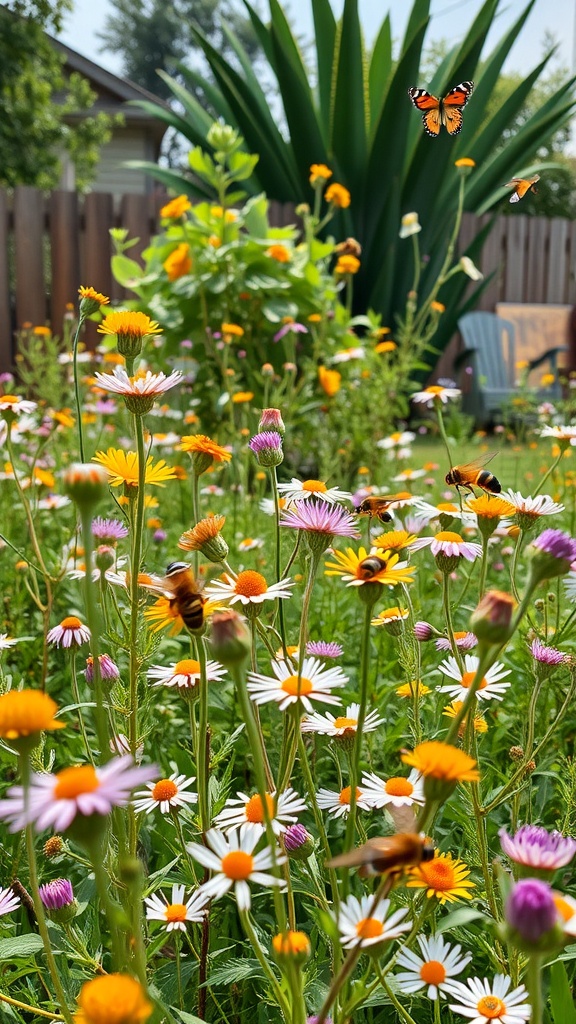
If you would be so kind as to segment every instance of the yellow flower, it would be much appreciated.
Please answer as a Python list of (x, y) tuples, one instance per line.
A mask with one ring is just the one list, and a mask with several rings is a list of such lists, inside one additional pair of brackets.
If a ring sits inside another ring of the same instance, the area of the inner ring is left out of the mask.
[(300, 960), (305, 959), (311, 954), (311, 946), (309, 938), (306, 933), (299, 931), (289, 931), (275, 935), (272, 940), (272, 946), (274, 951), (277, 956)]
[(311, 313), (307, 318), (308, 321), (312, 323), (319, 323), (323, 320), (321, 314), (317, 313)]
[(215, 205), (210, 208), (210, 212), (213, 217), (219, 219), (224, 218), (226, 224), (233, 223), (238, 219), (238, 214), (236, 210), (230, 209), (225, 209), (219, 205)]
[[(416, 539), (416, 535), (411, 534), (404, 530), (397, 530), (383, 534), (374, 540), (374, 546), (378, 548), (378, 554), (382, 551), (399, 551), (411, 545)], [(405, 498), (411, 497), (408, 492), (401, 492)]]
[(73, 427), (75, 422), (74, 418), (70, 414), (70, 410), (68, 409), (58, 411), (52, 411), (51, 415), (54, 421), (55, 421), (64, 427)]
[(109, 336), (118, 335), (141, 341), (145, 336), (163, 333), (161, 327), (147, 315), (141, 312), (127, 311), (116, 311), (108, 314), (97, 328), (98, 332)]
[(430, 306), (431, 310), (435, 312), (442, 313), (445, 311), (445, 305), (437, 301), (432, 301)]
[(464, 167), (473, 168), (476, 166), (476, 162), (472, 158), (463, 157), (455, 161), (455, 167), (459, 168)]
[(265, 254), (269, 257), (281, 263), (286, 263), (290, 261), (291, 257), (291, 253), (287, 246), (280, 244), (273, 244), (267, 249)]
[(232, 394), (232, 403), (237, 404), (249, 403), (254, 397), (254, 393), (247, 391), (240, 391)]
[[(442, 713), (443, 715), (452, 719), (456, 718), (460, 711), (463, 705), (463, 701), (454, 700), (451, 704), (447, 705)], [(474, 727), (475, 731), (481, 734), (488, 731), (488, 724), (481, 714), (474, 715)], [(466, 715), (460, 726), (460, 734), (463, 734), (466, 728)], [(456, 632), (455, 637), (459, 636)]]
[(80, 299), (90, 299), (99, 305), (104, 305), (110, 303), (110, 298), (102, 293), (98, 292), (94, 288), (90, 287), (81, 286), (78, 290)]
[(310, 175), (309, 180), (311, 185), (322, 184), (330, 178), (334, 172), (324, 164), (312, 164), (310, 167)]
[(475, 888), (475, 884), (467, 879), (471, 872), (464, 862), (450, 854), (436, 852), (432, 861), (424, 862), (410, 870), (410, 877), (406, 883), (407, 887), (425, 888), (427, 897), (436, 897), (440, 903), (453, 902), (459, 899), (471, 899), (473, 894), (467, 890)]
[(349, 190), (345, 187), (338, 183), (334, 183), (328, 187), (328, 188), (324, 194), (325, 201), (333, 205), (338, 208), (344, 209), (350, 206), (351, 200), (351, 196)]
[(334, 273), (342, 275), (349, 274), (356, 274), (359, 270), (361, 265), (360, 261), (357, 257), (350, 255), (344, 255), (339, 257), (334, 269)]
[(183, 276), (189, 274), (192, 269), (193, 263), (190, 253), (190, 246), (186, 243), (180, 243), (177, 247), (166, 259), (162, 265), (167, 274), (168, 278), (171, 282), (176, 280)]
[(234, 323), (222, 322), (221, 329), (224, 341), (229, 341), (234, 337), (240, 338), (244, 336), (244, 329), (239, 325)]
[(384, 626), (396, 623), (401, 622), (408, 617), (409, 613), (408, 609), (400, 609), (397, 605), (381, 610), (375, 618), (371, 620), (371, 624), (375, 626)]
[(543, 387), (551, 386), (555, 381), (555, 375), (550, 373), (541, 376), (540, 382)]
[(517, 509), (513, 505), (502, 498), (483, 495), (476, 498), (469, 498), (466, 502), (466, 509), (469, 509), (481, 518), (492, 519), (515, 515)]
[(373, 583), (380, 583), (392, 586), (402, 583), (412, 583), (416, 568), (404, 563), (399, 564), (399, 555), (388, 552), (384, 552), (376, 557), (378, 562), (383, 564), (368, 576), (361, 564), (370, 557), (364, 547), (360, 547), (356, 553), (352, 548), (347, 548), (345, 552), (334, 551), (333, 556), (337, 561), (331, 562), (326, 562), (326, 575), (338, 575), (350, 585), (357, 586)]
[(420, 681), (415, 680), (401, 685), (395, 691), (398, 696), (413, 699), (415, 695), (419, 699), (431, 692), (429, 688)]
[[(109, 472), (111, 486), (118, 486), (123, 485), (138, 487), (139, 469), (137, 452), (120, 450), (111, 447), (105, 452), (101, 451), (96, 453), (92, 460), (102, 465)], [(152, 456), (149, 456), (146, 463), (145, 476), (145, 484), (151, 485), (164, 486), (167, 481), (175, 478), (174, 470), (166, 464), (165, 460), (160, 460), (154, 465)]]
[(49, 337), (51, 334), (51, 328), (47, 326), (40, 326), (42, 325), (33, 327), (33, 334), (37, 336), (44, 337)]
[(526, 369), (530, 366), (530, 362), (527, 360), (518, 360), (515, 364), (516, 369), (521, 371)]
[(165, 218), (176, 219), (181, 217), (186, 212), (192, 208), (190, 201), (187, 196), (182, 194), (169, 202), (160, 209), (160, 217)]
[(382, 354), (391, 352), (396, 350), (397, 346), (395, 342), (390, 340), (388, 341), (379, 342), (375, 347), (374, 351), (378, 354)]
[[(181, 616), (175, 599), (166, 597), (159, 597), (155, 603), (149, 608), (144, 610), (144, 617), (150, 622), (152, 633), (168, 628), (168, 636), (177, 636), (184, 627), (184, 622)], [(215, 611), (223, 606), (215, 600), (205, 600), (203, 607), (204, 620)]]
[(407, 751), (401, 755), (401, 759), (404, 763), (416, 768), (426, 778), (431, 778), (451, 783), (462, 782), (478, 782), (480, 777), (476, 765), (476, 761), (461, 750), (451, 745), (438, 741), (427, 741), (417, 746), (413, 751)]
[(322, 389), (328, 397), (333, 397), (340, 390), (341, 382), (341, 374), (337, 371), (329, 369), (322, 365), (318, 367), (318, 377), (319, 383)]
[(55, 702), (46, 694), (41, 691), (29, 689), (19, 691), (11, 690), (0, 697), (0, 736), (6, 739), (13, 740), (40, 732), (63, 728), (64, 723), (55, 719), (54, 715), (58, 708)]
[(83, 984), (78, 997), (79, 1012), (75, 1016), (76, 1024), (144, 1024), (152, 1014), (154, 1007), (148, 999), (141, 983), (131, 976), (117, 973), (100, 976)]
[(178, 543), (178, 547), (184, 550), (200, 550), (205, 543), (217, 537), (224, 526), (226, 520), (224, 515), (211, 515), (197, 523), (194, 527), (184, 532), (181, 536)]
[(231, 460), (232, 456), (228, 450), (218, 444), (206, 435), (198, 434), (194, 435), (183, 436), (179, 446), (180, 450), (195, 454), (197, 453), (211, 456), (212, 459), (217, 462), (227, 462)]

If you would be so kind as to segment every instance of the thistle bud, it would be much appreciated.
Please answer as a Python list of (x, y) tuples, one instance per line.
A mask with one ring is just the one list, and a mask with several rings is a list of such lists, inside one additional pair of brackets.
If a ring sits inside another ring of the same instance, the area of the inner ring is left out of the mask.
[(251, 634), (245, 618), (232, 609), (230, 609), (214, 614), (212, 620), (211, 647), (215, 658), (226, 667), (233, 667), (242, 665), (249, 655), (251, 648)]
[(547, 883), (535, 878), (528, 878), (519, 880), (513, 888), (505, 904), (505, 917), (508, 928), (508, 936), (513, 945), (525, 952), (542, 952), (560, 948), (564, 943), (564, 938), (559, 924), (558, 913), (553, 897), (553, 891)]
[(275, 431), (283, 437), (285, 433), (285, 425), (282, 418), (280, 410), (275, 408), (268, 408), (262, 410), (257, 432), (270, 431)]
[(284, 849), (288, 857), (295, 860), (306, 860), (313, 854), (315, 847), (315, 842), (313, 837), (302, 824), (297, 823), (287, 827), (281, 838)]
[(472, 615), (469, 622), (470, 630), (475, 634), (479, 641), (494, 645), (504, 643), (512, 635), (512, 619), (517, 603), (512, 596), (502, 591), (495, 590), (485, 593)]
[(64, 842), (61, 836), (57, 835), (54, 835), (45, 842), (43, 848), (43, 854), (48, 859), (55, 858), (64, 852)]
[(64, 475), (64, 488), (66, 492), (80, 509), (91, 509), (100, 503), (108, 493), (108, 473), (104, 467), (93, 463), (73, 463)]
[(279, 432), (275, 431), (266, 431), (256, 434), (249, 442), (249, 447), (255, 454), (259, 465), (268, 468), (274, 467), (280, 465), (283, 461), (284, 456), (282, 446), (282, 438)]
[(115, 563), (115, 552), (113, 548), (107, 545), (101, 545), (96, 549), (95, 560), (97, 568), (102, 572), (104, 572), (112, 567)]
[(52, 920), (60, 924), (65, 924), (71, 921), (76, 915), (78, 911), (78, 904), (74, 896), (71, 882), (66, 879), (60, 878), (40, 886), (38, 892), (43, 905), (47, 911), (47, 916)]

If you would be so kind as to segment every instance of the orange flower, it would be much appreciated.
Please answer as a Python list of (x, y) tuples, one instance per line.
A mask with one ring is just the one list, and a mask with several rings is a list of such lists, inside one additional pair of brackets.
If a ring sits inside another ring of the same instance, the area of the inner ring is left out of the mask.
[(36, 690), (27, 689), (22, 691), (11, 690), (0, 697), (0, 736), (9, 740), (17, 739), (45, 731), (63, 728), (64, 723), (53, 718), (58, 709), (56, 704), (47, 694)]
[(101, 976), (83, 984), (78, 997), (79, 1011), (75, 1018), (77, 1024), (146, 1024), (154, 1009), (139, 981), (126, 974), (114, 973)]
[(382, 354), (391, 352), (396, 350), (397, 346), (395, 342), (390, 340), (388, 341), (379, 342), (375, 347), (374, 351), (378, 354)]
[(344, 255), (339, 257), (335, 266), (334, 271), (335, 274), (344, 275), (349, 274), (353, 275), (359, 271), (361, 264), (360, 260), (356, 257), (352, 255)]
[(163, 218), (178, 219), (186, 212), (191, 209), (191, 203), (187, 196), (182, 194), (169, 202), (160, 209), (160, 216)]
[(174, 281), (185, 275), (189, 274), (192, 269), (193, 263), (190, 253), (190, 246), (186, 243), (180, 243), (177, 247), (167, 258), (163, 263), (163, 267), (167, 274), (170, 281)]
[(349, 190), (339, 183), (334, 183), (329, 186), (324, 194), (326, 202), (338, 208), (344, 209), (350, 206), (351, 200), (351, 196)]
[(265, 254), (269, 257), (281, 263), (286, 263), (290, 261), (291, 257), (291, 252), (287, 247), (281, 244), (273, 244), (267, 249)]
[(327, 165), (321, 163), (319, 164), (312, 164), (310, 167), (310, 173), (309, 180), (311, 185), (322, 184), (332, 176), (333, 172)]
[(244, 335), (244, 329), (239, 325), (235, 323), (223, 322), (221, 326), (221, 330), (224, 341), (229, 342), (231, 341), (233, 337), (242, 338)]
[(109, 313), (98, 327), (97, 331), (105, 335), (120, 335), (141, 340), (146, 336), (163, 333), (156, 321), (151, 320), (149, 316), (141, 312), (123, 310)]
[(322, 365), (318, 367), (318, 377), (319, 383), (322, 389), (328, 397), (333, 397), (340, 390), (341, 382), (341, 374), (337, 371), (329, 369)]
[(102, 293), (98, 292), (94, 288), (90, 287), (81, 286), (78, 290), (80, 299), (87, 299), (92, 300), (99, 305), (98, 306), (107, 304), (110, 302), (110, 298)]
[(404, 763), (416, 768), (426, 778), (430, 778), (449, 783), (466, 782), (478, 782), (480, 777), (475, 761), (463, 751), (451, 745), (438, 741), (427, 741), (417, 746), (414, 750), (403, 753), (401, 759)]
[(250, 402), (254, 397), (254, 393), (247, 391), (240, 391), (232, 394), (232, 402), (235, 404), (241, 404)]

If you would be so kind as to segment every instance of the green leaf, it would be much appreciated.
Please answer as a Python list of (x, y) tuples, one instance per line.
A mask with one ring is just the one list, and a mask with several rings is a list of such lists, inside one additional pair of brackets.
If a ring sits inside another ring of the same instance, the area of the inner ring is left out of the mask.
[(258, 961), (250, 958), (244, 959), (235, 958), (227, 961), (221, 966), (211, 971), (205, 985), (213, 986), (222, 985), (230, 985), (250, 977), (262, 977), (263, 973)]
[(316, 46), (318, 86), (319, 101), (323, 124), (328, 125), (330, 121), (332, 86), (332, 79), (337, 27), (333, 11), (329, 0), (312, 0), (312, 7)]
[(234, 180), (239, 181), (243, 181), (250, 177), (259, 160), (258, 155), (251, 155), (241, 152), (235, 152), (230, 156), (229, 161), (230, 170), (233, 174)]
[(392, 38), (390, 17), (388, 13), (383, 22), (375, 42), (370, 62), (369, 77), (370, 120), (372, 124), (376, 122), (382, 107), (392, 68)]
[(574, 1005), (574, 998), (564, 963), (556, 961), (550, 969), (550, 991), (549, 995), (554, 1024), (576, 1024), (576, 1009)]
[(340, 170), (348, 187), (357, 195), (362, 186), (366, 170), (367, 143), (366, 130), (368, 115), (365, 104), (367, 92), (364, 77), (364, 60), (361, 28), (358, 10), (358, 0), (345, 0), (342, 18), (338, 28), (335, 58), (335, 79), (330, 124), (330, 146), (337, 157)]
[(33, 956), (43, 948), (43, 943), (41, 937), (35, 934), (28, 934), (0, 940), (0, 961), (9, 961), (18, 958), (29, 957)]
[(113, 275), (120, 284), (124, 287), (132, 288), (140, 283), (144, 273), (142, 267), (135, 261), (123, 255), (119, 254), (113, 256), (111, 262)]
[(486, 916), (481, 912), (470, 907), (460, 907), (439, 919), (437, 924), (436, 931), (440, 933), (447, 930), (462, 927), (475, 921), (487, 921)]
[(181, 1009), (175, 1008), (177, 1007), (172, 1007), (171, 1010), (180, 1017), (184, 1024), (205, 1024), (202, 1020), (195, 1015)]

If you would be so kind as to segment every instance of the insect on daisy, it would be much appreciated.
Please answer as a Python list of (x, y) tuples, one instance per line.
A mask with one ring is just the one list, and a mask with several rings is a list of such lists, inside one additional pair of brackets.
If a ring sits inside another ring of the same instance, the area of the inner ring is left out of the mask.
[(396, 807), (409, 807), (415, 804), (422, 806), (425, 802), (423, 780), (419, 772), (414, 768), (408, 777), (394, 777), (384, 780), (372, 772), (363, 775), (361, 780), (363, 797), (364, 801), (372, 808), (381, 808), (390, 805)]
[(187, 922), (201, 922), (204, 917), (206, 905), (208, 901), (206, 897), (197, 890), (184, 903), (185, 886), (173, 884), (170, 902), (164, 894), (159, 895), (155, 893), (144, 899), (147, 920), (160, 921), (164, 924), (166, 932), (177, 930), (185, 931)]
[(381, 583), (391, 587), (403, 583), (412, 583), (416, 568), (400, 561), (399, 555), (387, 551), (379, 553), (375, 550), (369, 555), (364, 547), (360, 547), (356, 553), (352, 548), (347, 548), (345, 552), (334, 551), (332, 557), (337, 560), (326, 562), (325, 575), (338, 576), (350, 586), (361, 586), (365, 584)]
[[(340, 792), (335, 792), (320, 788), (317, 794), (317, 803), (320, 808), (331, 812), (332, 816), (336, 818), (341, 817), (347, 817), (349, 813), (352, 794), (352, 788), (348, 786), (343, 788)], [(356, 807), (363, 810), (369, 810), (371, 806), (365, 797), (363, 791), (358, 787), (356, 787)]]
[(428, 998), (432, 1000), (445, 997), (451, 992), (450, 980), (463, 971), (472, 958), (471, 954), (462, 954), (461, 945), (450, 946), (441, 935), (427, 937), (419, 935), (418, 940), (421, 954), (403, 948), (397, 957), (397, 964), (407, 970), (395, 974), (394, 978), (401, 992), (411, 994), (427, 988)]
[(512, 983), (510, 977), (496, 974), (491, 984), (488, 979), (470, 978), (466, 984), (456, 981), (451, 984), (451, 996), (460, 1001), (449, 1004), (450, 1009), (468, 1019), (473, 1018), (473, 1024), (522, 1024), (531, 1018), (532, 1010), (528, 1000), (528, 992), (523, 984), (510, 991)]
[[(461, 670), (454, 657), (449, 657), (442, 662), (437, 671), (454, 681), (454, 683), (448, 683), (438, 688), (440, 692), (447, 692), (455, 700), (464, 701), (475, 678), (480, 661), (476, 656), (465, 654), (464, 659), (464, 671)], [(511, 670), (505, 668), (501, 662), (495, 662), (486, 672), (481, 681), (477, 691), (477, 697), (481, 700), (487, 700), (494, 699), (501, 702), (504, 692), (511, 686), (510, 682), (501, 682), (505, 677), (510, 675)]]
[[(176, 688), (180, 691), (191, 691), (197, 689), (201, 676), (201, 669), (200, 662), (194, 659), (184, 659), (166, 667), (158, 665), (151, 666), (147, 673), (148, 679), (153, 681), (153, 686), (164, 686)], [(206, 674), (208, 682), (220, 681), (226, 674), (226, 669), (215, 661), (209, 660), (206, 664)]]
[[(335, 716), (328, 712), (324, 715), (313, 713), (303, 718), (301, 724), (301, 732), (315, 732), (320, 734), (338, 738), (350, 738), (356, 734), (360, 709), (360, 705), (355, 703), (347, 706), (341, 715)], [(363, 728), (363, 734), (374, 730), (385, 721), (375, 710), (366, 715)]]
[(195, 777), (187, 777), (176, 772), (156, 782), (146, 782), (146, 790), (135, 792), (133, 802), (135, 812), (144, 812), (148, 814), (159, 808), (162, 814), (167, 814), (180, 808), (196, 803), (198, 798), (196, 793), (185, 792), (195, 782)]
[(268, 585), (264, 576), (259, 572), (252, 570), (242, 570), (235, 579), (224, 573), (224, 580), (217, 580), (207, 587), (205, 592), (207, 596), (233, 604), (240, 602), (244, 605), (260, 605), (266, 600), (284, 599), (291, 597), (290, 587), (294, 586), (294, 580), (287, 578), (274, 584)]
[(350, 895), (341, 905), (338, 917), (338, 928), (343, 940), (342, 947), (348, 949), (359, 945), (362, 949), (386, 941), (392, 941), (411, 929), (411, 922), (405, 920), (409, 908), (403, 907), (389, 914), (391, 903), (388, 899), (381, 900), (373, 910), (374, 900), (373, 895), (365, 895), (360, 899)]
[(87, 626), (85, 626), (77, 616), (68, 616), (57, 626), (52, 628), (48, 633), (46, 637), (47, 643), (51, 643), (59, 647), (69, 648), (87, 643), (90, 639), (90, 632)]
[[(239, 792), (236, 797), (228, 799), (224, 808), (215, 818), (215, 822), (224, 833), (243, 825), (255, 831), (259, 835), (263, 834), (266, 826), (263, 803), (259, 793), (249, 797), (246, 793)], [(298, 815), (306, 811), (307, 807), (306, 802), (299, 797), (291, 787), (278, 795), (274, 792), (266, 795), (267, 807), (273, 830), (276, 835), (282, 834), (290, 824), (296, 823)]]
[(249, 673), (247, 688), (252, 700), (258, 705), (274, 701), (278, 703), (282, 712), (291, 705), (300, 702), (306, 711), (312, 712), (313, 708), (311, 701), (316, 700), (322, 703), (335, 704), (339, 703), (339, 698), (330, 691), (345, 686), (348, 680), (339, 667), (325, 668), (318, 659), (308, 657), (304, 659), (300, 675), (292, 671), (292, 666), (281, 660), (273, 661), (271, 665), (274, 677), (266, 676), (256, 673)]
[[(239, 911), (250, 910), (251, 900), (249, 882), (260, 885), (285, 887), (286, 882), (267, 873), (274, 863), (270, 848), (265, 848), (256, 854), (253, 852), (261, 837), (258, 831), (244, 825), (237, 829), (231, 829), (227, 836), (217, 829), (210, 829), (205, 833), (206, 846), (195, 843), (188, 844), (187, 849), (191, 856), (201, 864), (214, 872), (213, 877), (201, 885), (198, 891), (208, 899), (218, 899), (234, 888)], [(276, 866), (285, 862), (285, 857), (276, 855)]]

